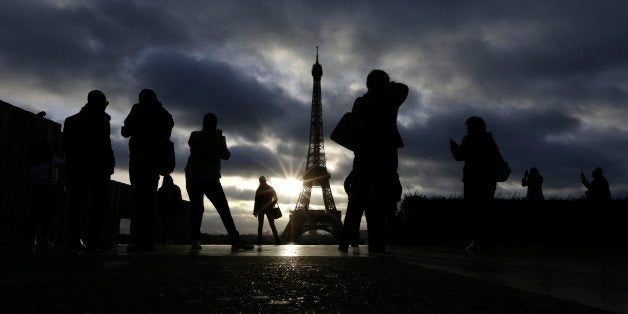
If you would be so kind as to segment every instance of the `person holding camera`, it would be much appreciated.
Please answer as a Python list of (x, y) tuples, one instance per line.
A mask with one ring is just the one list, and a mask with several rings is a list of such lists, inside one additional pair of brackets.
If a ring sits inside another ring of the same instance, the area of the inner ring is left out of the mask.
[[(391, 81), (386, 71), (376, 69), (370, 72), (366, 79), (367, 93), (355, 100), (352, 110), (352, 117), (354, 121), (356, 142), (354, 151), (352, 195), (352, 206), (357, 206), (358, 212), (363, 209), (367, 220), (369, 252), (378, 253), (385, 252), (387, 222), (396, 211), (396, 205), (401, 196), (401, 186), (397, 172), (398, 164), (398, 149), (405, 146), (397, 128), (397, 118), (398, 110), (407, 97), (409, 88), (404, 84)], [(347, 251), (346, 238), (338, 249), (342, 251)], [(345, 234), (351, 234), (352, 230), (347, 230)], [(345, 226), (346, 229), (354, 226)], [(355, 219), (359, 221), (357, 215)]]
[(544, 196), (542, 190), (543, 178), (536, 167), (531, 167), (529, 171), (525, 170), (524, 176), (522, 180), (522, 186), (528, 187), (526, 198), (528, 200), (536, 201), (539, 200), (544, 200)]
[(264, 221), (264, 216), (266, 216), (268, 220), (275, 239), (275, 242), (278, 246), (281, 242), (277, 230), (274, 223), (275, 217), (272, 211), (278, 200), (276, 192), (273, 187), (268, 184), (265, 177), (261, 176), (259, 179), (259, 186), (256, 191), (255, 196), (254, 210), (253, 215), (258, 218), (258, 235), (257, 244), (262, 246), (263, 240), (262, 233)]
[(604, 177), (602, 168), (596, 167), (592, 172), (592, 180), (589, 182), (583, 172), (580, 174), (581, 182), (587, 189), (586, 194), (586, 198), (592, 201), (599, 202), (605, 202), (611, 200), (611, 195), (608, 181)]
[(222, 130), (217, 129), (217, 117), (212, 113), (207, 113), (204, 117), (202, 130), (192, 132), (188, 142), (190, 153), (185, 170), (186, 182), (186, 187), (189, 197), (191, 209), (190, 221), (192, 249), (197, 250), (201, 249), (200, 241), (202, 216), (204, 211), (204, 196), (208, 197), (218, 212), (232, 242), (232, 250), (248, 250), (253, 249), (252, 245), (241, 240), (233, 220), (227, 200), (220, 182), (221, 160), (228, 160), (231, 154), (226, 145), (226, 138), (222, 134)]

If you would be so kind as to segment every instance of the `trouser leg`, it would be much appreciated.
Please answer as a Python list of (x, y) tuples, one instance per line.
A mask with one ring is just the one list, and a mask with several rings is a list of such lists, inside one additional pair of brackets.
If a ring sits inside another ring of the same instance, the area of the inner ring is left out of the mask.
[(190, 216), (190, 238), (192, 242), (197, 242), (200, 240), (201, 230), (200, 232), (201, 226), (202, 218), (204, 210), (204, 197), (202, 189), (200, 182), (192, 180), (186, 180), (186, 186), (188, 195), (190, 202), (190, 207), (191, 211)]
[(369, 251), (376, 252), (383, 252), (385, 244), (386, 236), (386, 217), (384, 205), (380, 202), (376, 202), (371, 205), (367, 206), (365, 211), (367, 223), (368, 231), (368, 237)]
[(347, 245), (359, 243), (359, 229), (364, 209), (355, 199), (349, 198), (347, 209), (344, 222), (341, 242)]
[(80, 245), (81, 237), (81, 229), (80, 225), (81, 217), (81, 213), (86, 202), (88, 191), (86, 182), (77, 178), (70, 177), (68, 189), (69, 194), (68, 199), (67, 224), (67, 244), (71, 247), (75, 247)]
[(205, 193), (212, 203), (218, 212), (232, 242), (232, 243), (236, 243), (240, 241), (239, 233), (236, 228), (232, 217), (228, 203), (221, 184), (220, 184), (219, 180), (213, 180), (209, 182), (209, 183)]
[(157, 188), (159, 176), (155, 171), (148, 169), (140, 169), (134, 170), (130, 168), (132, 190), (134, 197), (135, 204), (134, 219), (131, 223), (136, 225), (132, 228), (132, 236), (136, 244), (144, 246), (152, 246), (154, 235), (154, 220), (156, 205)]
[(263, 213), (259, 213), (257, 217), (258, 221), (258, 227), (257, 232), (258, 230), (258, 235), (257, 240), (258, 244), (261, 244), (263, 241), (263, 236), (262, 234), (263, 230), (264, 218), (265, 214), (262, 212)]
[(276, 244), (280, 242), (280, 238), (279, 238), (277, 230), (275, 225), (274, 220), (273, 218), (269, 217), (266, 215), (268, 218), (269, 224), (274, 236)]
[(108, 194), (108, 185), (109, 177), (105, 178), (99, 178), (89, 183), (89, 193), (90, 197), (89, 204), (89, 223), (87, 231), (87, 240), (89, 245), (100, 245), (105, 244), (104, 238), (105, 212), (109, 209)]

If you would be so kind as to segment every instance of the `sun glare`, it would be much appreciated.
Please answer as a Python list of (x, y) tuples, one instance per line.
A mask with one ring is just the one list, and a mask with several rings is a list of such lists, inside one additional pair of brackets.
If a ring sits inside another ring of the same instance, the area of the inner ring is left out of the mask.
[(295, 178), (270, 178), (270, 184), (274, 187), (278, 194), (289, 195), (287, 196), (294, 197), (298, 196), (301, 191), (302, 185), (302, 181)]

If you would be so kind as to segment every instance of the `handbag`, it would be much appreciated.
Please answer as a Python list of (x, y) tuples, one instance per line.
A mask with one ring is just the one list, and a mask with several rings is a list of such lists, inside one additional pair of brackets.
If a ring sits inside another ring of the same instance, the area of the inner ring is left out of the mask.
[(274, 205), (276, 206), (269, 209), (268, 210), (268, 214), (271, 218), (276, 219), (280, 218), (282, 217), (282, 213), (278, 205)]
[(354, 120), (351, 112), (346, 112), (335, 127), (330, 135), (330, 139), (342, 146), (354, 152), (357, 143), (356, 136), (356, 128)]

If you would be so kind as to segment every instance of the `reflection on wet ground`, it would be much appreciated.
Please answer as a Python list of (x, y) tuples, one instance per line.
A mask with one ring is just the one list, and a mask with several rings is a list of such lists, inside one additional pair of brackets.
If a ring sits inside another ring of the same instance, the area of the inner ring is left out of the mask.
[(458, 312), (597, 312), (596, 308), (618, 312), (627, 312), (628, 270), (624, 265), (628, 254), (621, 248), (501, 248), (492, 254), (468, 254), (460, 248), (392, 247), (389, 254), (369, 254), (366, 246), (349, 249), (349, 253), (339, 252), (333, 245), (307, 246), (301, 245), (257, 246), (251, 251), (232, 252), (228, 245), (205, 245), (201, 251), (193, 252), (186, 246), (162, 246), (149, 253), (127, 253), (123, 245), (112, 251), (75, 254), (59, 251), (35, 254), (15, 251), (0, 251), (0, 266), (11, 271), (0, 277), (0, 301), (8, 312), (22, 311), (69, 312), (128, 312), (284, 311), (401, 311)]

